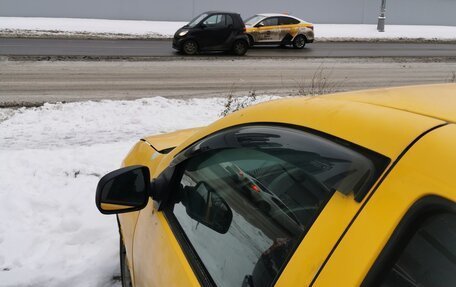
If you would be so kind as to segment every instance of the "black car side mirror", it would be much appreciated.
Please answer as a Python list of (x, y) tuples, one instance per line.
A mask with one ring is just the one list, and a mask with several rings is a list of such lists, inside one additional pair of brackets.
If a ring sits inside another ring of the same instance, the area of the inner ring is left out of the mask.
[(132, 166), (116, 170), (107, 174), (101, 178), (98, 184), (96, 192), (96, 205), (100, 212), (104, 214), (114, 214), (130, 212), (140, 210), (146, 206), (148, 202), (150, 191), (150, 176), (149, 169), (145, 166)]
[(187, 189), (186, 192), (185, 199), (181, 201), (186, 208), (187, 215), (193, 219), (219, 233), (225, 234), (230, 228), (233, 216), (232, 210), (223, 198), (214, 191), (206, 182), (202, 181), (197, 184), (194, 188)]
[(207, 25), (205, 24), (200, 24), (200, 28), (203, 29), (207, 28)]
[(264, 27), (265, 26), (263, 22), (262, 24), (261, 22), (257, 24), (253, 27), (259, 28), (260, 27)]

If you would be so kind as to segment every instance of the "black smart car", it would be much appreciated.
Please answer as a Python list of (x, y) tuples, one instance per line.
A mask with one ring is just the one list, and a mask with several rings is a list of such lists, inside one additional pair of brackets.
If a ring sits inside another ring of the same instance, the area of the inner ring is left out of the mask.
[(173, 48), (186, 54), (191, 55), (195, 54), (201, 51), (231, 51), (236, 55), (240, 56), (245, 54), (249, 48), (248, 37), (245, 33), (245, 25), (240, 15), (236, 13), (212, 11), (203, 13), (195, 18), (188, 24), (181, 28), (175, 33), (173, 41)]

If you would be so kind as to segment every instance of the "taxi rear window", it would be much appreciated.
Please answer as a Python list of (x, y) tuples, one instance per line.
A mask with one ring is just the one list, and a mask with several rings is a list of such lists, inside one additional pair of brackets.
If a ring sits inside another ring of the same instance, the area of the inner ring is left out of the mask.
[(298, 20), (293, 18), (287, 17), (280, 17), (279, 24), (282, 25), (287, 25), (298, 24), (301, 22)]

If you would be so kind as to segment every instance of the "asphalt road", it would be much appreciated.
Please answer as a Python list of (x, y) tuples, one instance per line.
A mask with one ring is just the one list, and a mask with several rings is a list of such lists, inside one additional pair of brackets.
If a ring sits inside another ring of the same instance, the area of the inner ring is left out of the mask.
[(45, 102), (95, 100), (107, 99), (126, 100), (155, 96), (184, 98), (188, 97), (227, 96), (228, 94), (245, 95), (254, 90), (257, 94), (280, 95), (299, 95), (311, 93), (323, 93), (368, 88), (456, 81), (456, 60), (450, 59), (372, 58), (345, 58), (307, 59), (303, 58), (293, 59), (204, 58), (197, 61), (179, 60), (135, 61), (12, 61), (0, 60), (0, 106), (38, 105)]
[[(80, 56), (103, 57), (169, 57), (179, 55), (172, 49), (170, 40), (77, 40), (55, 39), (13, 39), (1, 38), (0, 43), (0, 55), (7, 56)], [(420, 43), (380, 43), (334, 42), (309, 43), (304, 50), (296, 50), (291, 48), (265, 47), (251, 48), (246, 57), (290, 57), (294, 58), (299, 57), (305, 58), (314, 57), (456, 57), (456, 44)]]

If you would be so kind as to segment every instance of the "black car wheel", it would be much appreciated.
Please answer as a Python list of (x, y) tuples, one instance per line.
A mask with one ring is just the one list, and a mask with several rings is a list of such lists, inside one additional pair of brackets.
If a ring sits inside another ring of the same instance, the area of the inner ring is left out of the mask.
[(182, 49), (185, 54), (190, 55), (195, 55), (198, 51), (198, 46), (196, 42), (192, 40), (189, 40), (183, 43), (185, 44), (182, 45)]
[(238, 56), (242, 56), (245, 55), (248, 49), (248, 44), (246, 41), (242, 40), (239, 40), (235, 42), (233, 46), (233, 53)]
[(125, 287), (132, 287), (131, 274), (128, 265), (126, 257), (126, 250), (122, 240), (122, 238), (120, 238), (120, 262), (121, 274), (121, 278), (122, 286)]
[(306, 38), (302, 35), (297, 35), (293, 41), (293, 47), (297, 49), (301, 49), (305, 47), (306, 42)]

